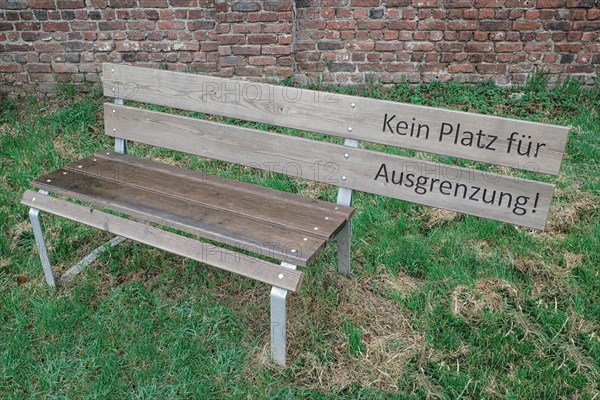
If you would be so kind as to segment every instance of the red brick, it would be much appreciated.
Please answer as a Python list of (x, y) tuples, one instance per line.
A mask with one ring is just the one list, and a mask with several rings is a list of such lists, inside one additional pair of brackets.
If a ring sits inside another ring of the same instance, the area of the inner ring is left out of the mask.
[(505, 5), (505, 0), (475, 0), (475, 8), (483, 8), (487, 7), (492, 8), (497, 8), (504, 7)]
[(356, 49), (364, 51), (372, 51), (375, 47), (375, 43), (371, 41), (367, 41), (369, 42), (358, 42), (348, 43), (348, 49)]
[(436, 20), (430, 19), (432, 20), (419, 21), (418, 24), (418, 29), (421, 30), (428, 30), (426, 31), (434, 30), (438, 30), (443, 31), (446, 27), (446, 23), (443, 21)]
[(55, 9), (56, 6), (55, 1), (51, 0), (28, 0), (27, 2), (27, 6), (31, 9)]
[(580, 43), (558, 43), (556, 44), (555, 45), (555, 50), (562, 53), (567, 52), (572, 53), (576, 53), (582, 50), (584, 46)]
[(536, 6), (538, 9), (549, 8), (556, 8), (563, 7), (565, 3), (565, 0), (537, 0)]
[(231, 48), (234, 55), (260, 55), (261, 53), (261, 46), (259, 45), (245, 45), (241, 46), (232, 46)]
[(478, 17), (478, 13), (477, 10), (464, 10), (463, 15), (464, 18), (467, 19), (475, 19)]
[(492, 43), (467, 43), (465, 49), (468, 52), (490, 52), (492, 51), (494, 47)]
[(289, 46), (269, 45), (271, 46), (262, 46), (262, 54), (265, 55), (286, 55), (291, 54), (291, 47)]
[(368, 11), (365, 9), (358, 9), (353, 11), (353, 18), (358, 19), (364, 19), (368, 18)]
[(399, 30), (415, 30), (417, 26), (417, 22), (415, 21), (390, 21), (388, 24), (388, 29)]
[(50, 64), (38, 64), (30, 63), (25, 65), (25, 70), (31, 73), (52, 73)]
[(375, 43), (375, 51), (398, 51), (403, 49), (404, 48), (404, 44), (400, 42), (379, 42)]
[(379, 0), (351, 0), (351, 5), (355, 7), (377, 7), (381, 5), (381, 1)]
[(167, 0), (138, 0), (141, 8), (167, 8), (168, 4)]
[(594, 72), (594, 66), (592, 65), (569, 65), (566, 72), (570, 74), (581, 73), (585, 73), (590, 74)]
[(495, 47), (498, 52), (511, 52), (511, 53), (523, 50), (523, 44), (519, 42), (499, 42), (495, 44)]
[(249, 63), (252, 65), (264, 66), (267, 65), (276, 65), (277, 60), (278, 59), (272, 56), (251, 56), (253, 57), (249, 57)]
[(540, 16), (540, 11), (538, 10), (526, 10), (525, 13), (525, 19), (538, 19)]
[(247, 36), (248, 42), (250, 44), (273, 44), (277, 42), (277, 36), (273, 34), (252, 34)]
[(84, 8), (85, 4), (84, 0), (56, 0), (57, 8), (60, 9), (75, 9)]
[(39, 30), (40, 26), (40, 24), (35, 22), (19, 22), (14, 25), (16, 30), (19, 31), (35, 31)]
[(473, 31), (478, 29), (478, 23), (475, 21), (452, 21), (448, 22), (448, 29), (452, 31)]
[(524, 50), (529, 53), (532, 52), (546, 52), (551, 50), (552, 46), (548, 43), (528, 43), (524, 45)]
[(473, 34), (473, 39), (476, 41), (484, 41), (488, 40), (489, 36), (489, 34), (490, 33), (486, 32), (475, 31)]
[(174, 30), (182, 30), (186, 28), (186, 25), (184, 21), (177, 21), (174, 20), (170, 21), (158, 21), (157, 24), (157, 28), (161, 30), (173, 31)]
[(478, 73), (489, 74), (504, 74), (506, 71), (506, 65), (498, 64), (479, 64), (475, 66)]
[(22, 66), (18, 64), (0, 64), (0, 73), (12, 73), (21, 72), (22, 68)]
[(197, 42), (177, 42), (173, 44), (173, 50), (176, 51), (198, 51), (200, 48), (200, 44)]
[(220, 44), (245, 44), (247, 38), (243, 35), (219, 35), (217, 39), (218, 40)]
[(398, 31), (385, 31), (384, 34), (384, 39), (387, 40), (394, 40), (398, 38)]
[(498, 21), (481, 21), (480, 24), (480, 29), (484, 31), (502, 31), (510, 29), (511, 25), (511, 21), (505, 20), (499, 21), (501, 20), (496, 20)]
[(44, 22), (43, 21), (42, 26), (43, 31), (49, 32), (58, 31), (63, 31), (65, 32), (70, 30), (69, 23), (65, 22)]
[(495, 15), (495, 10), (491, 9), (480, 9), (479, 11), (479, 15), (480, 19), (493, 19)]
[(539, 22), (535, 22), (527, 21), (529, 22), (521, 21), (517, 21), (513, 22), (513, 29), (518, 31), (537, 30), (541, 28), (542, 26), (543, 25)]
[(439, 7), (440, 5), (440, 1), (436, 0), (413, 0), (412, 3), (413, 7), (418, 8), (428, 8)]
[(67, 63), (61, 63), (57, 64), (52, 64), (52, 70), (57, 73), (78, 73), (79, 69), (77, 64)]
[(351, 29), (355, 29), (356, 25), (356, 22), (352, 20), (348, 21), (328, 21), (326, 24), (326, 28), (329, 29), (338, 30)]
[(411, 42), (406, 44), (406, 48), (407, 50), (411, 50), (416, 52), (427, 51), (433, 50), (434, 46), (433, 43), (425, 42)]
[(471, 73), (475, 71), (475, 69), (474, 65), (470, 64), (453, 64), (448, 66), (448, 72), (451, 73)]
[(588, 20), (595, 20), (600, 19), (600, 8), (592, 8), (587, 11), (587, 16)]

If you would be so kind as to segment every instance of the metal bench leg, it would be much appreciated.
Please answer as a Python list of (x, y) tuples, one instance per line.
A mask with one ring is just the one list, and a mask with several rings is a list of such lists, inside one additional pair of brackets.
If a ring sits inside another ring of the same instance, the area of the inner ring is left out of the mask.
[(351, 218), (337, 235), (338, 257), (338, 272), (344, 275), (349, 276), (351, 272), (351, 248), (352, 226), (352, 221)]
[[(273, 286), (271, 290), (270, 300), (271, 338), (271, 355), (274, 362), (282, 367), (286, 367), (286, 299), (288, 291), (277, 287)], [(296, 265), (282, 262), (281, 265), (292, 269), (296, 269)]]
[(36, 242), (38, 250), (39, 255), (47, 284), (52, 287), (56, 287), (55, 281), (47, 251), (39, 216), (40, 210), (34, 208), (30, 208), (29, 213), (30, 221), (33, 228), (34, 235)]

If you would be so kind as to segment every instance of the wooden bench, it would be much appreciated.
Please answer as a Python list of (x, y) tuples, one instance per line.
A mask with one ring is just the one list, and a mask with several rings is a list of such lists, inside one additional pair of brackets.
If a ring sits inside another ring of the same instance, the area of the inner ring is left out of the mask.
[[(104, 93), (115, 101), (104, 105), (105, 134), (115, 137), (115, 149), (99, 152), (35, 180), (32, 185), (40, 191), (25, 191), (22, 203), (30, 207), (30, 216), (45, 276), (49, 286), (56, 286), (38, 215), (45, 211), (271, 285), (271, 346), (273, 361), (286, 365), (286, 292), (299, 290), (303, 275), (295, 266), (308, 266), (330, 240), (337, 239), (339, 273), (350, 274), (351, 202), (353, 189), (480, 216), (537, 229), (544, 229), (554, 185), (358, 148), (360, 141), (407, 148), (548, 174), (558, 174), (569, 128), (363, 98), (280, 86), (105, 63), (103, 70)], [(339, 186), (337, 204), (321, 201), (127, 155), (128, 140)], [(343, 145), (123, 105), (128, 100), (297, 129), (345, 138)], [(244, 254), (166, 231), (157, 226), (169, 227), (204, 239), (241, 249)], [(87, 207), (53, 196), (49, 192), (91, 204)], [(245, 254), (249, 252), (280, 261), (280, 265)], [(101, 211), (103, 209), (135, 217), (138, 221)], [(93, 259), (98, 250), (85, 260)]]

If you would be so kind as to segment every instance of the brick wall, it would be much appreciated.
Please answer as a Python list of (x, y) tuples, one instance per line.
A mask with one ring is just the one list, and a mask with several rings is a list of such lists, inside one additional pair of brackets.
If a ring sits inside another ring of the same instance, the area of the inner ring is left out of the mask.
[(364, 83), (365, 73), (373, 73), (385, 83), (400, 81), (405, 76), (412, 83), (436, 80), (477, 81), (483, 79), (493, 79), (499, 84), (522, 83), (536, 67), (545, 68), (556, 76), (561, 73), (573, 74), (591, 82), (590, 76), (600, 71), (600, 2), (591, 0), (321, 0), (297, 0), (296, 71), (314, 78), (320, 75), (329, 80), (344, 83)]
[(572, 74), (591, 83), (593, 75), (600, 72), (600, 5), (597, 0), (248, 0), (239, 1), (209, 0), (0, 0), (0, 95), (36, 90), (42, 94), (55, 92), (56, 81), (96, 81), (100, 63), (110, 61), (229, 76), (260, 77), (294, 77), (301, 82), (316, 79), (347, 84), (363, 84), (368, 74), (374, 74), (385, 83), (396, 82), (406, 77), (410, 82), (441, 80), (475, 81), (490, 78), (500, 84), (521, 83), (536, 67), (545, 68), (556, 77), (560, 74)]

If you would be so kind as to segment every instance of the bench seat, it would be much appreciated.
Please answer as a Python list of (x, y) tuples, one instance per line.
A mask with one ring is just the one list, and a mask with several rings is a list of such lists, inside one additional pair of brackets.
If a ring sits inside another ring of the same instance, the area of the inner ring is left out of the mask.
[(66, 196), (98, 206), (183, 231), (200, 237), (236, 247), (292, 264), (305, 266), (311, 263), (320, 251), (348, 222), (354, 211), (353, 207), (348, 207), (194, 171), (150, 160), (133, 157), (105, 150), (34, 180), (33, 186), (46, 191)]

